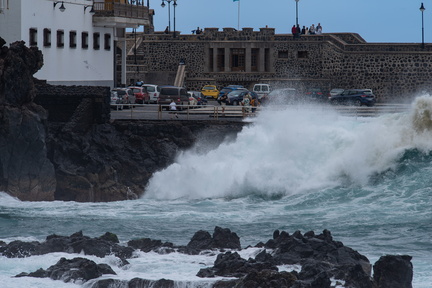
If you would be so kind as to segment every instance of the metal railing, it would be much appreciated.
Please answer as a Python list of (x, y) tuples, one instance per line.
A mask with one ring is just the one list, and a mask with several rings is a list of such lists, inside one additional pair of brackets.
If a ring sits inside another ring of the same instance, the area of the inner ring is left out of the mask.
[(148, 19), (148, 7), (144, 6), (135, 5), (129, 4), (122, 4), (117, 2), (111, 1), (113, 2), (95, 3), (93, 7), (95, 11), (95, 16), (110, 17), (122, 17), (129, 18), (144, 19)]
[[(190, 120), (199, 118), (204, 119), (204, 117), (214, 119), (214, 120), (240, 119), (257, 116), (262, 110), (267, 109), (283, 110), (288, 107), (296, 109), (312, 110), (322, 112), (328, 112), (332, 111), (342, 116), (353, 117), (376, 117), (383, 114), (407, 112), (411, 106), (408, 104), (380, 104), (370, 107), (363, 106), (359, 107), (355, 106), (335, 106), (331, 105), (309, 106), (294, 106), (290, 105), (268, 106), (245, 106), (225, 106), (224, 111), (222, 106), (218, 105), (176, 105), (178, 110), (172, 111), (169, 105), (151, 104), (113, 104), (110, 105), (117, 108), (113, 110), (119, 112), (121, 107), (122, 113), (114, 117), (117, 119), (146, 119), (163, 120), (167, 119), (180, 120)], [(181, 117), (175, 117), (176, 114)]]

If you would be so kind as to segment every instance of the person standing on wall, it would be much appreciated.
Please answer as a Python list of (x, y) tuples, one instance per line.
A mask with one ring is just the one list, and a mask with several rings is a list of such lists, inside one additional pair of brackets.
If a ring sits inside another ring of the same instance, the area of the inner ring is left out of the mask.
[(294, 25), (293, 25), (291, 30), (293, 37), (294, 40), (296, 38), (297, 30), (296, 26)]
[(316, 28), (316, 34), (322, 34), (322, 27), (320, 23), (319, 22)]
[(314, 24), (312, 24), (309, 29), (309, 34), (314, 35), (316, 31), (315, 28)]

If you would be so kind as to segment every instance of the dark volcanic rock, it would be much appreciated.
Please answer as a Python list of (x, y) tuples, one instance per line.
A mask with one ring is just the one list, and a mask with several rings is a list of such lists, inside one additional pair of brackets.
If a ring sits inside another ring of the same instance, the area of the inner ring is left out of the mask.
[(117, 275), (108, 265), (104, 264), (97, 264), (93, 261), (83, 258), (78, 257), (73, 259), (69, 260), (65, 258), (61, 258), (55, 265), (51, 266), (46, 270), (40, 269), (34, 272), (30, 273), (21, 273), (15, 277), (22, 277), (26, 276), (31, 277), (46, 278), (50, 278), (54, 280), (61, 280), (65, 282), (83, 283), (91, 279), (97, 278), (105, 274), (110, 274)]
[(103, 257), (112, 254), (120, 258), (124, 264), (128, 264), (125, 259), (131, 258), (134, 248), (121, 246), (111, 240), (118, 237), (113, 234), (107, 233), (110, 235), (109, 240), (106, 240), (106, 234), (98, 238), (91, 238), (82, 234), (82, 232), (77, 232), (68, 237), (68, 236), (51, 235), (47, 237), (45, 242), (28, 242), (14, 241), (5, 246), (0, 247), (0, 254), (9, 258), (16, 258), (27, 257), (33, 255), (42, 255), (55, 252), (76, 253), (80, 253), (82, 252), (87, 255), (94, 255), (99, 257)]
[(240, 240), (236, 233), (232, 232), (227, 228), (223, 228), (216, 226), (212, 236), (206, 231), (201, 230), (195, 233), (191, 240), (187, 245), (187, 249), (193, 253), (193, 251), (198, 251), (210, 249), (241, 249)]
[(55, 195), (56, 200), (87, 202), (98, 202), (134, 199), (143, 193), (147, 184), (153, 173), (162, 169), (173, 163), (175, 157), (179, 151), (191, 148), (203, 133), (210, 136), (213, 142), (212, 147), (221, 143), (227, 135), (236, 135), (242, 128), (244, 124), (239, 122), (201, 121), (116, 121), (110, 124), (104, 124), (92, 125), (88, 131), (75, 131), (68, 126), (57, 123), (49, 123), (48, 148), (49, 158), (55, 166), (57, 183)]
[(164, 243), (160, 240), (153, 240), (149, 238), (140, 238), (142, 239), (132, 240), (128, 242), (128, 246), (134, 248), (134, 249), (138, 249), (144, 252), (148, 252), (153, 251), (161, 252), (162, 251), (166, 253), (168, 252), (172, 252), (174, 247), (173, 243), (167, 242)]
[(46, 110), (32, 102), (35, 96), (35, 91), (33, 81), (33, 75), (42, 67), (43, 59), (41, 52), (35, 48), (27, 48), (22, 41), (11, 44), (9, 48), (2, 46), (0, 52), (0, 148), (0, 191), (6, 191), (22, 200), (27, 200), (31, 201), (54, 200), (54, 193), (56, 185), (54, 167), (47, 157), (46, 138), (46, 128), (45, 124), (47, 117)]
[(255, 287), (278, 288), (286, 288), (293, 287), (293, 285), (297, 279), (293, 273), (285, 272), (278, 272), (271, 270), (263, 270), (261, 271), (252, 271), (247, 275), (239, 281), (235, 287)]
[(213, 277), (217, 276), (234, 277), (242, 277), (253, 271), (257, 271), (268, 270), (278, 271), (277, 267), (271, 263), (267, 262), (259, 262), (253, 259), (246, 260), (240, 257), (239, 253), (226, 252), (226, 253), (218, 255), (216, 259), (212, 268), (205, 268), (200, 270), (197, 275), (199, 277)]
[(171, 288), (178, 287), (173, 280), (159, 279), (161, 280), (151, 280), (136, 278), (129, 281), (125, 281), (113, 279), (106, 279), (100, 280), (94, 283), (87, 288), (108, 288), (117, 287), (138, 288), (148, 287), (157, 288)]
[[(239, 278), (237, 279), (217, 281), (212, 286), (216, 288), (243, 287), (281, 287), (304, 288), (331, 288), (331, 278), (345, 281), (345, 287), (360, 288), (412, 288), (413, 268), (410, 256), (397, 256), (389, 255), (381, 257), (375, 264), (373, 279), (370, 274), (370, 266), (366, 257), (334, 240), (329, 230), (324, 230), (322, 234), (317, 235), (312, 231), (302, 234), (298, 230), (291, 235), (284, 231), (274, 233), (274, 237), (261, 246), (272, 246), (270, 251), (264, 250), (257, 254), (255, 258), (244, 259), (236, 252), (226, 252), (218, 254), (213, 266), (199, 270), (196, 276), (204, 278), (213, 278), (217, 276)], [(108, 232), (97, 238), (86, 237), (80, 231), (69, 236), (49, 235), (44, 243), (15, 241), (8, 244), (0, 242), (0, 254), (7, 257), (28, 257), (53, 252), (80, 253), (102, 257), (113, 254), (123, 261), (121, 265), (129, 264), (125, 259), (132, 257), (135, 248), (146, 252), (153, 251), (160, 253), (168, 253), (174, 251), (191, 254), (210, 249), (212, 254), (222, 251), (228, 247), (239, 247), (239, 237), (228, 229), (224, 229), (216, 226), (212, 237), (207, 231), (197, 231), (192, 239), (190, 247), (184, 246), (176, 246), (169, 242), (144, 238), (128, 241), (128, 247), (118, 245), (118, 239), (115, 234)], [(40, 269), (30, 273), (22, 273), (16, 276), (49, 277), (56, 280), (84, 282), (104, 274), (113, 274), (112, 269), (106, 265), (97, 265), (86, 259), (80, 258), (69, 260), (62, 258), (57, 264), (46, 270)], [(129, 281), (112, 279), (105, 279), (94, 282), (88, 287), (97, 288), (122, 287), (159, 287), (166, 288), (177, 287), (179, 283), (166, 279), (154, 280), (135, 278)], [(302, 267), (300, 272), (279, 272), (277, 265), (286, 264), (282, 261), (288, 261), (288, 264), (298, 264)]]
[(373, 277), (376, 283), (379, 288), (412, 288), (413, 270), (413, 266), (411, 262), (412, 257), (407, 255), (396, 256), (394, 255), (388, 255), (380, 257), (373, 267), (374, 273)]
[[(94, 98), (79, 97), (79, 92), (91, 88), (80, 86), (56, 88), (38, 81), (37, 91), (42, 94), (38, 102), (48, 106), (51, 112), (59, 122), (48, 122), (48, 114), (45, 109), (34, 103), (36, 92), (33, 76), (43, 65), (42, 52), (36, 48), (27, 48), (23, 42), (14, 42), (9, 48), (4, 46), (5, 42), (0, 37), (0, 148), (0, 191), (5, 191), (11, 195), (25, 201), (42, 201), (57, 200), (87, 202), (101, 202), (136, 199), (144, 193), (145, 187), (153, 173), (164, 168), (173, 162), (178, 152), (192, 147), (204, 132), (203, 138), (211, 139), (205, 147), (197, 147), (197, 149), (212, 149), (221, 143), (227, 135), (236, 135), (245, 124), (240, 122), (208, 121), (118, 121), (109, 124), (109, 87), (100, 87), (108, 93), (101, 92), (97, 101)], [(72, 91), (78, 92), (62, 96), (76, 104), (71, 112), (71, 107), (64, 105), (57, 109), (51, 107), (58, 102), (60, 91)], [(62, 114), (72, 115), (63, 119)], [(96, 105), (96, 101), (105, 104)]]

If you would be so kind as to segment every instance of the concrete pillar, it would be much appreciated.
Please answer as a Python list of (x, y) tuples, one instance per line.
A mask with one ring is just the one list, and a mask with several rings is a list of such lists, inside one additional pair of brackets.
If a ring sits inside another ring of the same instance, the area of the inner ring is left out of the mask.
[(126, 43), (126, 39), (124, 37), (121, 41), (121, 52), (122, 50), (121, 59), (121, 84), (126, 86), (123, 87), (127, 87), (128, 83), (126, 83), (126, 79), (127, 74), (126, 63), (127, 53), (126, 49), (127, 49)]
[(230, 52), (230, 48), (225, 48), (224, 67), (224, 72), (231, 72), (230, 61), (231, 54)]
[(249, 46), (245, 48), (245, 72), (251, 72), (251, 47)]

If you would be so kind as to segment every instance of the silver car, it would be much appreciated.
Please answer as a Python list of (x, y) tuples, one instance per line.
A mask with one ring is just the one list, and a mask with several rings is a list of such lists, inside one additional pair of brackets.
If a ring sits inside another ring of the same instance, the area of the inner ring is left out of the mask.
[(143, 84), (142, 87), (146, 87), (148, 93), (150, 98), (150, 103), (157, 103), (157, 98), (158, 100), (161, 89), (160, 86), (152, 84)]
[[(115, 88), (111, 90), (111, 94), (112, 96), (114, 92), (116, 94), (117, 98), (121, 98), (117, 104), (129, 104), (121, 107), (123, 108), (128, 108), (131, 106), (129, 105), (135, 104), (136, 100), (136, 98), (132, 90), (128, 88)], [(111, 95), (111, 103), (113, 102), (113, 98)]]

